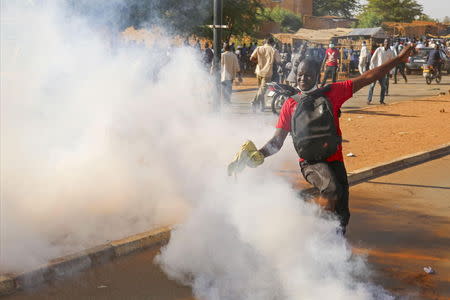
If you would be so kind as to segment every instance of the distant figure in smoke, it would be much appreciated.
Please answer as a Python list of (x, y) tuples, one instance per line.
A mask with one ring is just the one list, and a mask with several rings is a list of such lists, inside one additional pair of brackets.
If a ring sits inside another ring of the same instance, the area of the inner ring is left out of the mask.
[(384, 78), (398, 64), (407, 60), (414, 47), (410, 44), (396, 57), (389, 60), (356, 78), (342, 82), (334, 83), (322, 88), (317, 87), (320, 66), (318, 62), (311, 59), (303, 60), (298, 67), (297, 80), (300, 93), (286, 101), (282, 107), (274, 135), (259, 151), (251, 140), (244, 143), (234, 160), (228, 167), (229, 175), (235, 174), (247, 166), (256, 167), (262, 164), (265, 158), (279, 152), (288, 134), (291, 133), (295, 148), (300, 158), (300, 169), (305, 179), (320, 191), (320, 195), (315, 201), (326, 210), (337, 214), (340, 221), (340, 230), (344, 235), (350, 218), (350, 214), (348, 202), (349, 196), (349, 186), (342, 151), (342, 137), (338, 117), (341, 105), (362, 88)]
[(235, 53), (231, 50), (231, 46), (227, 43), (224, 47), (224, 52), (221, 56), (221, 77), (222, 93), (222, 97), (223, 103), (229, 104), (231, 101), (232, 85), (233, 81), (236, 77), (237, 73), (240, 72), (239, 62), (237, 57)]
[(209, 43), (207, 41), (205, 44), (205, 48), (203, 54), (203, 59), (202, 57), (203, 62), (207, 69), (209, 71), (211, 68), (214, 57), (214, 55), (213, 50), (209, 47)]

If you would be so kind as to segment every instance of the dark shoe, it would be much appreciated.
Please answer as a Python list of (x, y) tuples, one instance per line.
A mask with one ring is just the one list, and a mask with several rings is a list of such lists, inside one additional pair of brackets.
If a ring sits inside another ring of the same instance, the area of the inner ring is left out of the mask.
[(380, 104), (385, 105), (387, 104), (383, 101), (380, 101)]
[(367, 103), (367, 105), (370, 105), (371, 103), (372, 102), (368, 100)]

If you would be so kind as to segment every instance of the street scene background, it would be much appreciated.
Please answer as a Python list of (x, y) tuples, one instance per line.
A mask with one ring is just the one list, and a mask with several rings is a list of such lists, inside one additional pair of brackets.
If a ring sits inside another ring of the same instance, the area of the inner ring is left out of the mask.
[[(236, 176), (228, 176), (227, 167), (240, 145), (250, 139), (261, 148), (272, 136), (283, 102), (291, 96), (277, 89), (287, 86), (297, 89), (297, 77), (288, 78), (301, 59), (315, 60), (320, 67), (320, 79), (330, 83), (355, 79), (371, 69), (371, 58), (384, 46), (396, 56), (411, 43), (416, 49), (404, 64), (390, 72), (383, 83), (375, 83), (372, 101), (368, 101), (370, 86), (364, 87), (342, 106), (340, 119), (344, 160), (349, 174), (411, 155), (443, 147), (450, 143), (450, 17), (434, 13), (426, 3), (412, 0), (268, 1), (249, 0), (135, 1), (1, 1), (0, 182), (0, 294), (7, 299), (398, 299), (446, 299), (450, 297), (449, 228), (449, 155), (398, 172), (365, 181), (350, 188), (351, 219), (345, 237), (335, 233), (339, 220), (305, 198), (301, 191), (311, 188), (300, 173), (297, 155), (289, 137), (283, 149), (258, 168), (247, 168)], [(167, 246), (153, 248), (53, 279), (28, 275), (56, 263), (60, 258), (166, 225), (173, 228)], [(258, 82), (257, 65), (251, 55), (270, 40), (280, 60), (274, 59), (267, 85)], [(331, 66), (327, 52), (330, 48), (338, 53)], [(450, 11), (447, 3), (440, 3), (440, 11)], [(215, 19), (219, 2), (222, 19)], [(432, 53), (440, 57), (432, 62)]]

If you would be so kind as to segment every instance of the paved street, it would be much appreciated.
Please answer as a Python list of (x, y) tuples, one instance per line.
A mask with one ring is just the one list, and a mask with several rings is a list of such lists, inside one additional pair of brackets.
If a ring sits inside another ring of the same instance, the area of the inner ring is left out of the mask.
[[(445, 75), (439, 85), (434, 82), (430, 85), (426, 85), (424, 78), (420, 75), (409, 75), (407, 84), (404, 83), (402, 78), (398, 84), (393, 84), (393, 80), (391, 78), (390, 85), (389, 96), (386, 97), (386, 103), (396, 102), (410, 100), (416, 98), (420, 98), (434, 96), (442, 92), (448, 93), (450, 89), (450, 76)], [(233, 104), (232, 111), (240, 113), (252, 113), (249, 105), (256, 93), (256, 90), (249, 91), (235, 92), (232, 97)], [(369, 87), (365, 87), (354, 95), (353, 98), (346, 102), (343, 107), (343, 110), (358, 109), (366, 106), (368, 91)], [(372, 101), (373, 105), (378, 105), (379, 99), (380, 86), (377, 85), (374, 92), (374, 96)], [(267, 108), (265, 113), (270, 114), (270, 108)]]
[[(351, 206), (352, 216), (347, 237), (357, 253), (367, 253), (371, 268), (376, 271), (373, 280), (393, 292), (412, 297), (409, 299), (448, 299), (450, 295), (450, 258), (448, 254), (450, 247), (450, 205), (450, 183), (448, 173), (450, 166), (450, 156), (439, 159), (351, 187)], [(189, 288), (183, 287), (167, 279), (163, 273), (152, 263), (156, 250), (152, 250), (126, 257), (104, 265), (93, 268), (66, 280), (52, 283), (36, 290), (24, 291), (5, 298), (5, 300), (80, 299), (177, 299), (184, 300), (193, 299)], [(428, 275), (423, 270), (423, 266), (432, 266), (437, 272), (433, 275)]]

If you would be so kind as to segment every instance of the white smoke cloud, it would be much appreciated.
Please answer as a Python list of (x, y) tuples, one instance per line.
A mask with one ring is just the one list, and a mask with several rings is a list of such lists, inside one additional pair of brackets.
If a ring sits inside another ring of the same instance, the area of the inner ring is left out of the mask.
[(210, 114), (211, 82), (192, 49), (172, 48), (170, 58), (165, 54), (170, 39), (161, 39), (151, 49), (139, 46), (120, 45), (111, 48), (111, 32), (102, 27), (93, 26), (90, 20), (71, 15), (61, 2), (57, 5), (52, 1), (1, 1), (1, 61), (0, 178), (1, 216), (0, 271), (20, 271), (46, 262), (52, 258), (156, 227), (179, 222), (189, 210), (192, 202), (199, 201), (204, 186), (214, 171), (225, 175), (224, 166), (241, 141), (234, 138), (237, 132), (244, 135), (264, 126), (268, 131), (270, 127), (252, 119), (241, 129), (223, 116)]
[(337, 221), (321, 212), (316, 206), (300, 201), (288, 183), (272, 174), (273, 167), (279, 166), (285, 158), (294, 159), (288, 147), (256, 170), (248, 169), (236, 180), (226, 177), (226, 165), (245, 138), (253, 138), (257, 145), (262, 145), (272, 133), (273, 118), (248, 115), (243, 117), (210, 113), (212, 94), (211, 81), (192, 49), (175, 48), (167, 58), (166, 50), (169, 40), (160, 40), (152, 49), (123, 46), (112, 49), (108, 30), (94, 29), (84, 18), (72, 16), (61, 6), (45, 2), (2, 1), (1, 13), (0, 192), (0, 272), (24, 270), (46, 262), (52, 258), (166, 224), (180, 223), (157, 261), (170, 277), (192, 286), (196, 296), (202, 299), (382, 299), (390, 298), (380, 289), (367, 284), (369, 271), (361, 258), (354, 256), (344, 238), (336, 235)]

